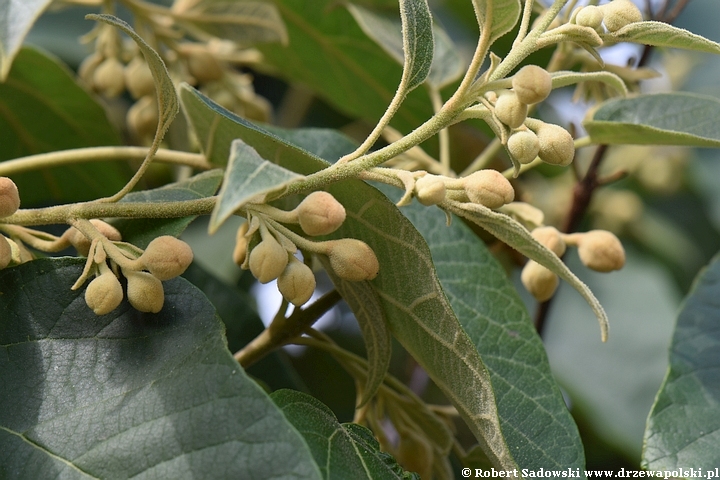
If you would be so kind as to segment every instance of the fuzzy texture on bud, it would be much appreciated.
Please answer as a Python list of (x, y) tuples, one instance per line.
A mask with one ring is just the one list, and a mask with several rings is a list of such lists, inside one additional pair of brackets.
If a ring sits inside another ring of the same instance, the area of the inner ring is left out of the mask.
[(316, 281), (313, 272), (308, 266), (301, 262), (297, 258), (292, 257), (283, 272), (278, 278), (277, 285), (280, 292), (285, 299), (294, 305), (299, 307), (309, 301), (316, 287)]
[(12, 260), (12, 249), (8, 241), (4, 236), (0, 235), (0, 270), (6, 268)]
[(0, 177), (0, 218), (9, 216), (15, 213), (19, 209), (20, 203), (20, 199), (18, 189), (15, 183), (9, 177)]
[(159, 116), (156, 100), (153, 95), (146, 95), (141, 98), (132, 105), (128, 111), (126, 117), (126, 123), (131, 132), (139, 139), (142, 140), (153, 137), (156, 132)]
[(491, 209), (495, 209), (513, 201), (514, 197), (514, 189), (508, 180), (498, 171), (491, 169), (484, 169), (476, 172), (464, 178), (464, 187), (466, 195), (471, 202), (481, 204)]
[(78, 69), (78, 75), (89, 87), (93, 88), (93, 80), (95, 71), (100, 64), (104, 61), (104, 57), (96, 52), (87, 56), (81, 63)]
[(520, 101), (517, 95), (511, 92), (507, 92), (500, 95), (495, 105), (495, 114), (501, 122), (511, 128), (517, 128), (521, 126), (527, 117), (528, 105)]
[(517, 131), (510, 135), (507, 144), (507, 148), (512, 157), (522, 164), (527, 164), (533, 161), (538, 155), (540, 148), (540, 144), (537, 135), (533, 132), (528, 130), (526, 131)]
[(272, 235), (266, 235), (260, 243), (253, 248), (249, 256), (249, 267), (251, 272), (259, 282), (264, 284), (276, 279), (282, 274), (288, 262), (288, 253)]
[(124, 65), (116, 58), (112, 57), (104, 60), (95, 70), (93, 74), (93, 86), (97, 91), (110, 98), (118, 96), (123, 93), (125, 89), (124, 74)]
[(604, 230), (593, 230), (580, 235), (578, 243), (578, 253), (583, 264), (593, 270), (600, 272), (608, 272), (621, 269), (625, 263), (625, 253), (621, 241), (613, 234)]
[(597, 31), (601, 31), (604, 14), (601, 8), (593, 5), (589, 5), (580, 9), (577, 14), (575, 20), (577, 25), (589, 27)]
[(443, 201), (446, 196), (446, 185), (442, 178), (434, 175), (425, 175), (417, 180), (415, 184), (415, 194), (419, 202), (423, 205), (428, 206), (435, 205)]
[(614, 0), (609, 3), (603, 5), (599, 7), (604, 15), (604, 22), (605, 26), (609, 32), (615, 32), (632, 23), (641, 22), (643, 19), (642, 14), (636, 5), (630, 0)]
[(549, 95), (552, 89), (552, 80), (550, 75), (547, 71), (540, 67), (535, 65), (526, 65), (519, 70), (512, 78), (512, 87), (519, 101), (525, 104), (532, 104), (540, 102), (546, 99)]
[(374, 278), (378, 275), (380, 269), (378, 260), (372, 248), (364, 242), (359, 240), (347, 238), (325, 242), (330, 263), (331, 268), (340, 278), (351, 281), (357, 281), (370, 280)]
[(146, 272), (129, 271), (123, 272), (127, 279), (127, 295), (129, 303), (137, 310), (142, 312), (157, 313), (162, 309), (164, 302), (164, 291), (161, 281), (151, 274)]
[(96, 315), (104, 315), (112, 311), (119, 306), (123, 298), (123, 289), (117, 277), (112, 272), (108, 270), (91, 281), (85, 292), (85, 301), (89, 308), (91, 308)]
[[(91, 241), (78, 230), (74, 227), (70, 227), (63, 235), (68, 241), (78, 252), (81, 256), (88, 256)], [(99, 219), (91, 219), (90, 221), (101, 234), (112, 241), (121, 241), (121, 234), (115, 227)]]
[(575, 152), (574, 141), (569, 132), (560, 126), (552, 124), (543, 123), (536, 131), (540, 146), (538, 155), (544, 163), (560, 166), (566, 166), (573, 162)]
[(214, 56), (204, 48), (198, 48), (194, 47), (190, 48), (187, 57), (187, 65), (189, 73), (200, 83), (205, 83), (221, 79), (223, 74), (223, 70), (220, 64)]
[(133, 98), (138, 99), (147, 95), (152, 95), (155, 89), (153, 76), (150, 69), (144, 59), (140, 56), (135, 56), (128, 65), (124, 68), (124, 78), (127, 90), (129, 91)]
[(557, 275), (545, 267), (530, 259), (524, 267), (521, 274), (521, 281), (528, 292), (532, 294), (535, 299), (539, 302), (543, 302), (549, 300), (554, 294), (559, 284), (559, 279)]
[(151, 241), (144, 252), (139, 258), (146, 269), (154, 276), (162, 281), (171, 279), (180, 275), (187, 269), (193, 259), (193, 252), (189, 245), (183, 241), (171, 236), (166, 235), (155, 238)]
[(238, 229), (236, 235), (236, 241), (233, 253), (233, 260), (235, 264), (241, 267), (245, 262), (247, 255), (249, 244), (247, 237), (245, 236), (248, 231), (249, 227), (249, 222), (245, 221)]
[(308, 235), (312, 236), (327, 235), (337, 230), (342, 224), (346, 217), (346, 213), (345, 209), (330, 193), (322, 191), (316, 191), (307, 196), (298, 206), (295, 210), (302, 230)]
[(536, 228), (531, 232), (532, 236), (541, 244), (546, 247), (560, 257), (566, 252), (566, 244), (562, 237), (561, 233), (554, 227), (548, 226)]

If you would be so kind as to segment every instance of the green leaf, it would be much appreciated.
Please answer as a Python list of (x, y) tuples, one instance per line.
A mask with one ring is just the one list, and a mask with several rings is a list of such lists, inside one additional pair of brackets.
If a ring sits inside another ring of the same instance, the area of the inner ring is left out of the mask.
[(720, 44), (703, 37), (664, 22), (650, 21), (644, 21), (630, 24), (613, 33), (601, 35), (603, 41), (607, 43), (630, 42), (661, 47), (675, 48), (716, 54), (720, 54)]
[(3, 472), (15, 478), (280, 478), (319, 478), (319, 472), (304, 441), (258, 385), (247, 377), (226, 349), (222, 325), (208, 301), (196, 288), (180, 278), (164, 282), (165, 306), (159, 314), (144, 314), (124, 303), (109, 315), (97, 316), (84, 304), (83, 291), (69, 289), (82, 270), (83, 260), (66, 258), (38, 260), (0, 272), (0, 310), (4, 312), (0, 341), (0, 387), (0, 449), (3, 453)]
[(521, 4), (519, 0), (494, 0), (490, 1), (482, 0), (472, 0), (478, 22), (481, 30), (485, 28), (489, 18), (491, 18), (491, 31), (490, 44), (500, 37), (511, 31), (519, 20), (521, 12)]
[(617, 75), (613, 73), (604, 71), (592, 72), (557, 71), (552, 73), (552, 85), (553, 89), (572, 85), (583, 82), (598, 82), (603, 83), (611, 87), (623, 96), (627, 95), (628, 91), (624, 81)]
[(426, 0), (400, 0), (400, 13), (402, 24), (402, 29), (404, 60), (403, 75), (400, 85), (406, 85), (407, 92), (422, 84), (428, 76), (432, 63), (434, 47), (434, 43), (431, 14)]
[(50, 4), (52, 0), (7, 0), (0, 4), (0, 17), (2, 21), (0, 27), (0, 82), (4, 82), (9, 74), (13, 60), (20, 50), (26, 36), (35, 22)]
[(709, 266), (699, 275), (678, 316), (670, 352), (670, 365), (649, 417), (645, 434), (643, 457), (643, 466), (648, 469), (703, 468), (709, 471), (720, 465), (720, 418), (717, 414), (720, 404), (720, 330), (717, 323), (720, 310), (717, 300), (720, 290), (720, 257), (716, 256)]
[(594, 143), (599, 144), (628, 144), (677, 145), (707, 147), (720, 147), (720, 131), (715, 127), (720, 117), (720, 99), (699, 94), (678, 92), (664, 94), (642, 95), (633, 98), (609, 100), (600, 105), (590, 120), (584, 122), (584, 126)]
[(260, 202), (264, 200), (266, 193), (280, 189), (304, 177), (268, 161), (261, 157), (255, 149), (240, 140), (233, 140), (224, 182), (218, 195), (218, 200), (211, 215), (209, 227), (209, 233), (214, 233), (220, 225), (236, 211), (251, 200)]
[[(135, 203), (149, 203), (172, 202), (192, 200), (213, 196), (222, 182), (223, 172), (220, 168), (201, 173), (183, 181), (169, 184), (159, 188), (130, 193), (123, 198), (120, 203), (130, 202)], [(145, 248), (153, 238), (163, 235), (179, 236), (197, 216), (189, 216), (180, 218), (162, 219), (123, 219), (113, 222), (114, 226), (120, 230), (124, 241), (129, 242), (141, 248)]]
[[(7, 160), (35, 154), (75, 148), (115, 145), (120, 144), (120, 139), (107, 118), (104, 110), (87, 92), (76, 83), (73, 74), (57, 60), (35, 49), (23, 48), (16, 58), (9, 76), (5, 82), (0, 84), (0, 160)], [(23, 204), (27, 207), (54, 202), (73, 202), (89, 200), (114, 193), (124, 185), (131, 172), (125, 161), (79, 164), (45, 169), (41, 172), (28, 172), (11, 176), (18, 186)]]
[[(380, 261), (380, 275), (369, 283), (376, 291), (393, 334), (426, 370), (459, 411), (498, 468), (513, 469), (516, 465), (502, 436), (488, 373), (474, 346), (459, 324), (439, 284), (428, 247), (421, 235), (386, 196), (361, 181), (349, 180), (329, 185), (326, 189), (343, 204), (347, 212), (347, 220), (332, 237), (353, 237), (364, 241), (372, 247)], [(189, 120), (203, 149), (211, 147), (205, 154), (208, 158), (220, 158), (227, 153), (231, 139), (238, 138), (253, 146), (263, 158), (271, 158), (280, 165), (303, 174), (309, 174), (327, 167), (327, 163), (303, 150), (297, 148), (223, 109), (187, 86), (181, 88), (181, 98)]]
[(390, 455), (380, 451), (380, 446), (370, 431), (360, 425), (352, 424), (340, 424), (332, 411), (320, 401), (309, 395), (290, 390), (281, 390), (273, 393), (271, 398), (305, 439), (321, 471), (322, 478), (327, 480), (364, 479), (411, 479), (417, 477), (405, 472)]

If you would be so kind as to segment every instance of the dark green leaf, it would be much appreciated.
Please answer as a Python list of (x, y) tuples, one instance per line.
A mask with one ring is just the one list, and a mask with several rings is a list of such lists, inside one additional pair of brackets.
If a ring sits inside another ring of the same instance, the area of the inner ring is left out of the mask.
[(720, 329), (718, 325), (720, 306), (717, 299), (720, 292), (720, 257), (716, 257), (713, 261), (700, 275), (686, 299), (678, 317), (670, 351), (670, 366), (648, 420), (643, 455), (643, 466), (649, 469), (701, 468), (710, 470), (720, 465), (720, 416), (716, 415), (720, 407)]
[(2, 21), (0, 24), (0, 82), (5, 81), (10, 70), (14, 58), (18, 53), (22, 46), (25, 37), (37, 19), (50, 4), (52, 0), (7, 0), (0, 4), (0, 18)]
[[(485, 0), (473, 0), (472, 2), (476, 12), (476, 16), (479, 17), (480, 27), (481, 31), (488, 26), (485, 23), (491, 18), (491, 35), (490, 42), (491, 42), (511, 31), (518, 21), (521, 11), (521, 5), (519, 0), (493, 0), (489, 2)], [(489, 15), (488, 6), (491, 6), (492, 11)]]
[(650, 21), (644, 21), (630, 24), (613, 33), (602, 35), (603, 40), (608, 43), (623, 42), (630, 42), (661, 47), (676, 48), (716, 54), (720, 54), (720, 44), (712, 41), (683, 29), (676, 27), (664, 22)]
[(720, 100), (716, 98), (697, 94), (680, 92), (664, 94), (642, 95), (632, 98), (610, 100), (601, 105), (584, 125), (593, 142), (599, 144), (639, 144), (662, 145), (679, 145), (709, 147), (720, 147), (720, 130), (716, 127), (720, 116)]
[[(17, 57), (7, 80), (0, 85), (0, 160), (7, 160), (34, 154), (84, 147), (119, 145), (120, 139), (107, 119), (103, 109), (76, 83), (70, 71), (56, 60), (34, 49), (24, 48)], [(42, 172), (30, 172), (12, 176), (19, 188), (23, 204), (29, 206), (50, 202), (71, 202), (87, 200), (112, 194), (121, 188), (132, 173), (125, 162), (107, 162), (65, 166), (46, 169)]]
[(424, 82), (430, 72), (433, 57), (434, 43), (431, 14), (426, 0), (400, 0), (400, 13), (402, 24), (403, 47), (404, 57), (403, 78), (402, 83), (406, 85), (408, 91), (415, 88)]
[(69, 289), (82, 270), (82, 259), (42, 259), (0, 272), (0, 309), (3, 313), (0, 347), (0, 450), (3, 454), (2, 472), (11, 478), (278, 478), (319, 478), (318, 470), (304, 441), (260, 388), (248, 378), (226, 349), (222, 325), (210, 304), (198, 290), (181, 278), (165, 282), (165, 306), (159, 314), (143, 314), (124, 303), (110, 314), (98, 317), (84, 304), (83, 290), (73, 291)]

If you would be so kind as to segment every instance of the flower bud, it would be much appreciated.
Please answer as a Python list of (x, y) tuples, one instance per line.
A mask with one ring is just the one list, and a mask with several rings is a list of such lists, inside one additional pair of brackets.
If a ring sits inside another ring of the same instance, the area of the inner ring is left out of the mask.
[[(88, 255), (91, 242), (87, 237), (74, 227), (72, 227), (65, 231), (63, 235), (73, 247), (77, 250), (80, 255), (84, 256)], [(112, 241), (121, 241), (121, 234), (115, 227), (99, 219), (91, 219), (90, 221), (101, 234)]]
[(643, 21), (642, 14), (636, 5), (630, 0), (614, 0), (609, 3), (603, 5), (599, 7), (604, 15), (604, 22), (605, 26), (609, 32), (615, 32), (629, 24)]
[(150, 69), (145, 60), (140, 56), (135, 56), (128, 65), (124, 68), (124, 79), (127, 89), (134, 99), (138, 99), (147, 95), (152, 95), (155, 89), (154, 80)]
[(117, 58), (113, 57), (104, 60), (95, 70), (93, 74), (93, 87), (99, 92), (108, 97), (115, 97), (120, 95), (125, 90), (124, 75), (124, 66)]
[(0, 177), (0, 218), (9, 216), (13, 214), (19, 209), (20, 203), (20, 199), (18, 189), (15, 183), (9, 177)]
[(541, 244), (553, 252), (559, 257), (565, 254), (566, 244), (562, 237), (561, 233), (554, 227), (548, 226), (536, 228), (531, 232), (532, 236)]
[(265, 235), (262, 241), (251, 250), (249, 257), (249, 265), (251, 273), (256, 277), (259, 282), (264, 284), (276, 279), (282, 274), (288, 262), (288, 253), (271, 234)]
[(198, 83), (205, 83), (218, 80), (222, 77), (223, 73), (222, 67), (213, 54), (212, 54), (204, 48), (193, 45), (188, 48), (187, 61), (188, 72), (196, 79)]
[(544, 69), (535, 65), (526, 65), (519, 70), (512, 78), (512, 87), (519, 101), (525, 104), (532, 104), (540, 102), (546, 99), (549, 95), (552, 89), (552, 79), (549, 73)]
[(299, 307), (304, 304), (311, 298), (316, 286), (316, 281), (312, 270), (306, 265), (293, 256), (286, 267), (283, 272), (278, 278), (277, 285), (280, 292), (285, 299), (294, 305)]
[(134, 271), (123, 272), (127, 279), (127, 295), (129, 303), (137, 310), (142, 312), (157, 313), (162, 309), (164, 302), (164, 292), (162, 282), (150, 273)]
[(318, 191), (310, 194), (301, 202), (295, 210), (301, 227), (306, 234), (311, 236), (326, 235), (332, 233), (340, 227), (346, 218), (346, 213), (345, 209), (330, 193), (322, 191)]
[(511, 128), (517, 128), (523, 124), (527, 116), (528, 109), (527, 105), (519, 100), (517, 95), (511, 92), (507, 92), (500, 95), (495, 105), (495, 114), (501, 122)]
[(418, 179), (415, 183), (415, 194), (419, 202), (423, 205), (428, 206), (435, 205), (443, 201), (446, 196), (446, 186), (444, 180), (440, 177), (428, 174)]
[(157, 128), (159, 117), (156, 100), (153, 96), (148, 95), (139, 99), (128, 111), (126, 117), (126, 122), (129, 129), (138, 139), (144, 139), (153, 137)]
[(613, 234), (604, 230), (593, 230), (580, 235), (578, 243), (578, 253), (583, 264), (593, 270), (600, 272), (608, 272), (621, 269), (625, 263), (625, 254), (621, 241)]
[(527, 164), (533, 161), (538, 155), (540, 148), (539, 140), (536, 134), (529, 130), (524, 131), (517, 131), (510, 135), (507, 144), (507, 148), (512, 157), (522, 164)]
[(119, 306), (123, 298), (123, 292), (122, 287), (117, 277), (109, 269), (106, 272), (98, 276), (90, 282), (85, 292), (85, 301), (89, 308), (91, 308), (96, 315), (104, 315), (112, 311)]
[(559, 284), (559, 279), (557, 275), (545, 267), (530, 259), (524, 267), (521, 274), (521, 281), (528, 292), (532, 294), (535, 299), (539, 302), (545, 302), (553, 296)]
[(494, 209), (498, 208), (505, 204), (512, 202), (514, 198), (514, 189), (508, 180), (499, 172), (492, 169), (484, 169), (476, 172), (464, 178), (464, 187), (466, 195), (471, 202), (481, 204), (489, 208)]
[(168, 280), (182, 274), (188, 267), (193, 259), (193, 252), (189, 245), (183, 241), (168, 235), (154, 238), (148, 245), (144, 252), (139, 258), (143, 265), (150, 273), (161, 281)]
[(563, 166), (567, 166), (573, 161), (575, 153), (574, 140), (568, 131), (558, 125), (543, 123), (536, 131), (540, 146), (538, 155), (543, 162), (554, 165)]
[(331, 268), (340, 278), (351, 281), (371, 280), (377, 276), (379, 272), (379, 262), (372, 248), (364, 242), (356, 239), (345, 238), (345, 239), (336, 240), (325, 242), (330, 263)]
[(0, 270), (4, 269), (9, 265), (12, 260), (12, 249), (6, 237), (0, 234)]
[(93, 80), (95, 72), (98, 66), (104, 61), (104, 57), (98, 53), (94, 52), (86, 57), (81, 63), (78, 69), (78, 75), (81, 80), (85, 82), (89, 87), (93, 88)]
[(604, 15), (603, 10), (596, 6), (592, 5), (589, 5), (581, 8), (578, 12), (575, 19), (577, 25), (589, 27), (597, 31), (601, 31)]
[(236, 235), (236, 242), (235, 247), (233, 253), (233, 260), (238, 266), (242, 267), (247, 257), (247, 253), (249, 244), (249, 241), (245, 235), (248, 231), (249, 227), (249, 222), (245, 221), (238, 229)]

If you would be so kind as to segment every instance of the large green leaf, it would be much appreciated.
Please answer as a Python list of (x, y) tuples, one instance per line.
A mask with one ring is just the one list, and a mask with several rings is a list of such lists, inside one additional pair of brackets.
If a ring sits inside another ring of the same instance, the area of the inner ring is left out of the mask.
[(720, 292), (720, 257), (716, 257), (710, 265), (699, 275), (678, 316), (670, 352), (670, 366), (649, 417), (645, 437), (643, 464), (648, 469), (702, 468), (710, 470), (720, 465), (720, 416), (716, 415), (720, 407), (720, 329), (718, 323), (720, 308), (717, 299)]
[[(347, 220), (333, 236), (358, 238), (372, 246), (380, 262), (380, 275), (369, 283), (375, 289), (393, 334), (427, 371), (457, 408), (498, 468), (513, 469), (516, 465), (501, 432), (489, 375), (475, 347), (458, 322), (437, 278), (428, 246), (420, 234), (387, 197), (362, 181), (349, 180), (330, 185), (326, 188), (346, 207)], [(211, 152), (204, 152), (208, 158), (226, 159), (232, 138), (239, 138), (256, 149), (261, 156), (302, 174), (308, 174), (327, 167), (327, 163), (307, 152), (295, 147), (223, 109), (185, 85), (181, 91), (181, 99), (190, 122), (202, 147), (212, 146)]]
[(676, 27), (664, 22), (648, 21), (630, 23), (616, 32), (601, 35), (603, 41), (609, 44), (620, 42), (630, 42), (661, 47), (677, 48), (681, 49), (720, 54), (720, 44), (681, 28)]
[(4, 312), (0, 340), (0, 447), (3, 478), (270, 478), (319, 478), (319, 473), (305, 442), (258, 385), (248, 378), (226, 349), (222, 325), (210, 304), (198, 290), (181, 278), (165, 282), (165, 306), (159, 314), (144, 314), (124, 303), (109, 315), (96, 317), (83, 301), (83, 290), (73, 291), (69, 289), (82, 270), (82, 259), (42, 259), (0, 272), (0, 311)]
[(25, 37), (37, 19), (53, 0), (7, 0), (0, 4), (0, 82), (5, 80), (10, 70), (14, 58), (18, 53), (22, 46)]
[(628, 144), (679, 145), (708, 147), (720, 147), (720, 131), (716, 128), (720, 117), (720, 99), (698, 94), (681, 92), (664, 94), (642, 95), (633, 98), (609, 100), (601, 105), (589, 120), (584, 122), (584, 126), (595, 144)]
[[(120, 140), (99, 104), (76, 83), (70, 71), (56, 60), (35, 49), (24, 48), (17, 57), (7, 80), (0, 85), (0, 161), (29, 155), (67, 149), (96, 146), (118, 145)], [(87, 200), (111, 194), (122, 188), (131, 173), (125, 162), (108, 162), (103, 164), (94, 163), (45, 169), (41, 172), (30, 172), (12, 176), (19, 188), (24, 205), (28, 206), (52, 201), (69, 202)]]
[(379, 444), (370, 431), (358, 424), (340, 424), (332, 411), (320, 401), (309, 395), (290, 390), (280, 390), (271, 395), (272, 400), (280, 407), (285, 416), (305, 438), (315, 459), (321, 470), (322, 478), (327, 480), (366, 479), (370, 480), (389, 479), (410, 479), (418, 477), (406, 473), (391, 456), (380, 451)]

